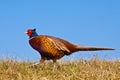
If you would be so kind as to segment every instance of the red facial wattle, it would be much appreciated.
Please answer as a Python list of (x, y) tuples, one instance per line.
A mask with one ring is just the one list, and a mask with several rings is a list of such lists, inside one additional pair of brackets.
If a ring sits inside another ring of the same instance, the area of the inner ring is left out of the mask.
[(33, 32), (32, 30), (28, 30), (27, 33), (28, 36), (30, 36), (34, 33)]

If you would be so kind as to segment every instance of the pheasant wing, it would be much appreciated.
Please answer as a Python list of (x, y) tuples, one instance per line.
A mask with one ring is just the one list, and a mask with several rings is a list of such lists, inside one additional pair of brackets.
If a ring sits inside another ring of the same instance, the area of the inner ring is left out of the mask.
[(51, 37), (53, 38), (49, 37), (48, 39), (53, 43), (56, 49), (68, 52), (69, 54), (70, 51), (65, 44), (58, 39), (59, 38), (55, 38)]

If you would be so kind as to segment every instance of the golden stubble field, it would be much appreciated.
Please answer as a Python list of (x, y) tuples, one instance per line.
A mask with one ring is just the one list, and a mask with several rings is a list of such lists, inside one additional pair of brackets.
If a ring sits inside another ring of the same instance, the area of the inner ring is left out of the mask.
[(34, 67), (27, 67), (29, 66), (33, 63), (28, 61), (26, 62), (19, 62), (13, 59), (4, 60), (0, 60), (0, 80), (120, 80), (120, 62), (119, 60), (113, 61), (103, 60), (99, 60), (98, 58), (94, 58), (90, 60), (81, 60), (83, 59), (76, 61), (70, 61), (66, 62), (60, 61), (54, 64), (52, 62), (48, 62), (40, 64)]

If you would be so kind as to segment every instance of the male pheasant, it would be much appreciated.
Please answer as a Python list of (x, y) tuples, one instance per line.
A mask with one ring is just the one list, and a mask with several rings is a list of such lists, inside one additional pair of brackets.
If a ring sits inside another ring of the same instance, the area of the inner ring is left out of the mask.
[(36, 33), (36, 29), (28, 29), (26, 33), (29, 37), (29, 42), (32, 48), (36, 50), (40, 53), (41, 57), (41, 58), (40, 62), (44, 62), (46, 60), (53, 60), (53, 62), (56, 62), (56, 60), (61, 58), (66, 55), (69, 55), (75, 52), (80, 51), (90, 51), (105, 50), (115, 50), (111, 48), (100, 48), (88, 46), (82, 46), (73, 44), (65, 40), (55, 37), (47, 35), (39, 35)]

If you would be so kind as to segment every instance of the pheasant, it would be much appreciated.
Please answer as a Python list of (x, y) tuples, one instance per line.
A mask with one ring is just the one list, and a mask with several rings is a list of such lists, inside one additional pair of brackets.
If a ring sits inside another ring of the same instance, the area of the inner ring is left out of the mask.
[(75, 52), (80, 51), (90, 51), (105, 50), (115, 50), (111, 48), (101, 48), (97, 47), (87, 46), (76, 45), (67, 41), (63, 39), (47, 35), (38, 35), (36, 31), (36, 29), (28, 29), (26, 33), (29, 37), (29, 43), (33, 49), (37, 50), (40, 54), (41, 55), (41, 59), (40, 62), (44, 62), (46, 60), (53, 60), (53, 62), (56, 62), (58, 58), (59, 59), (66, 55), (70, 55)]

